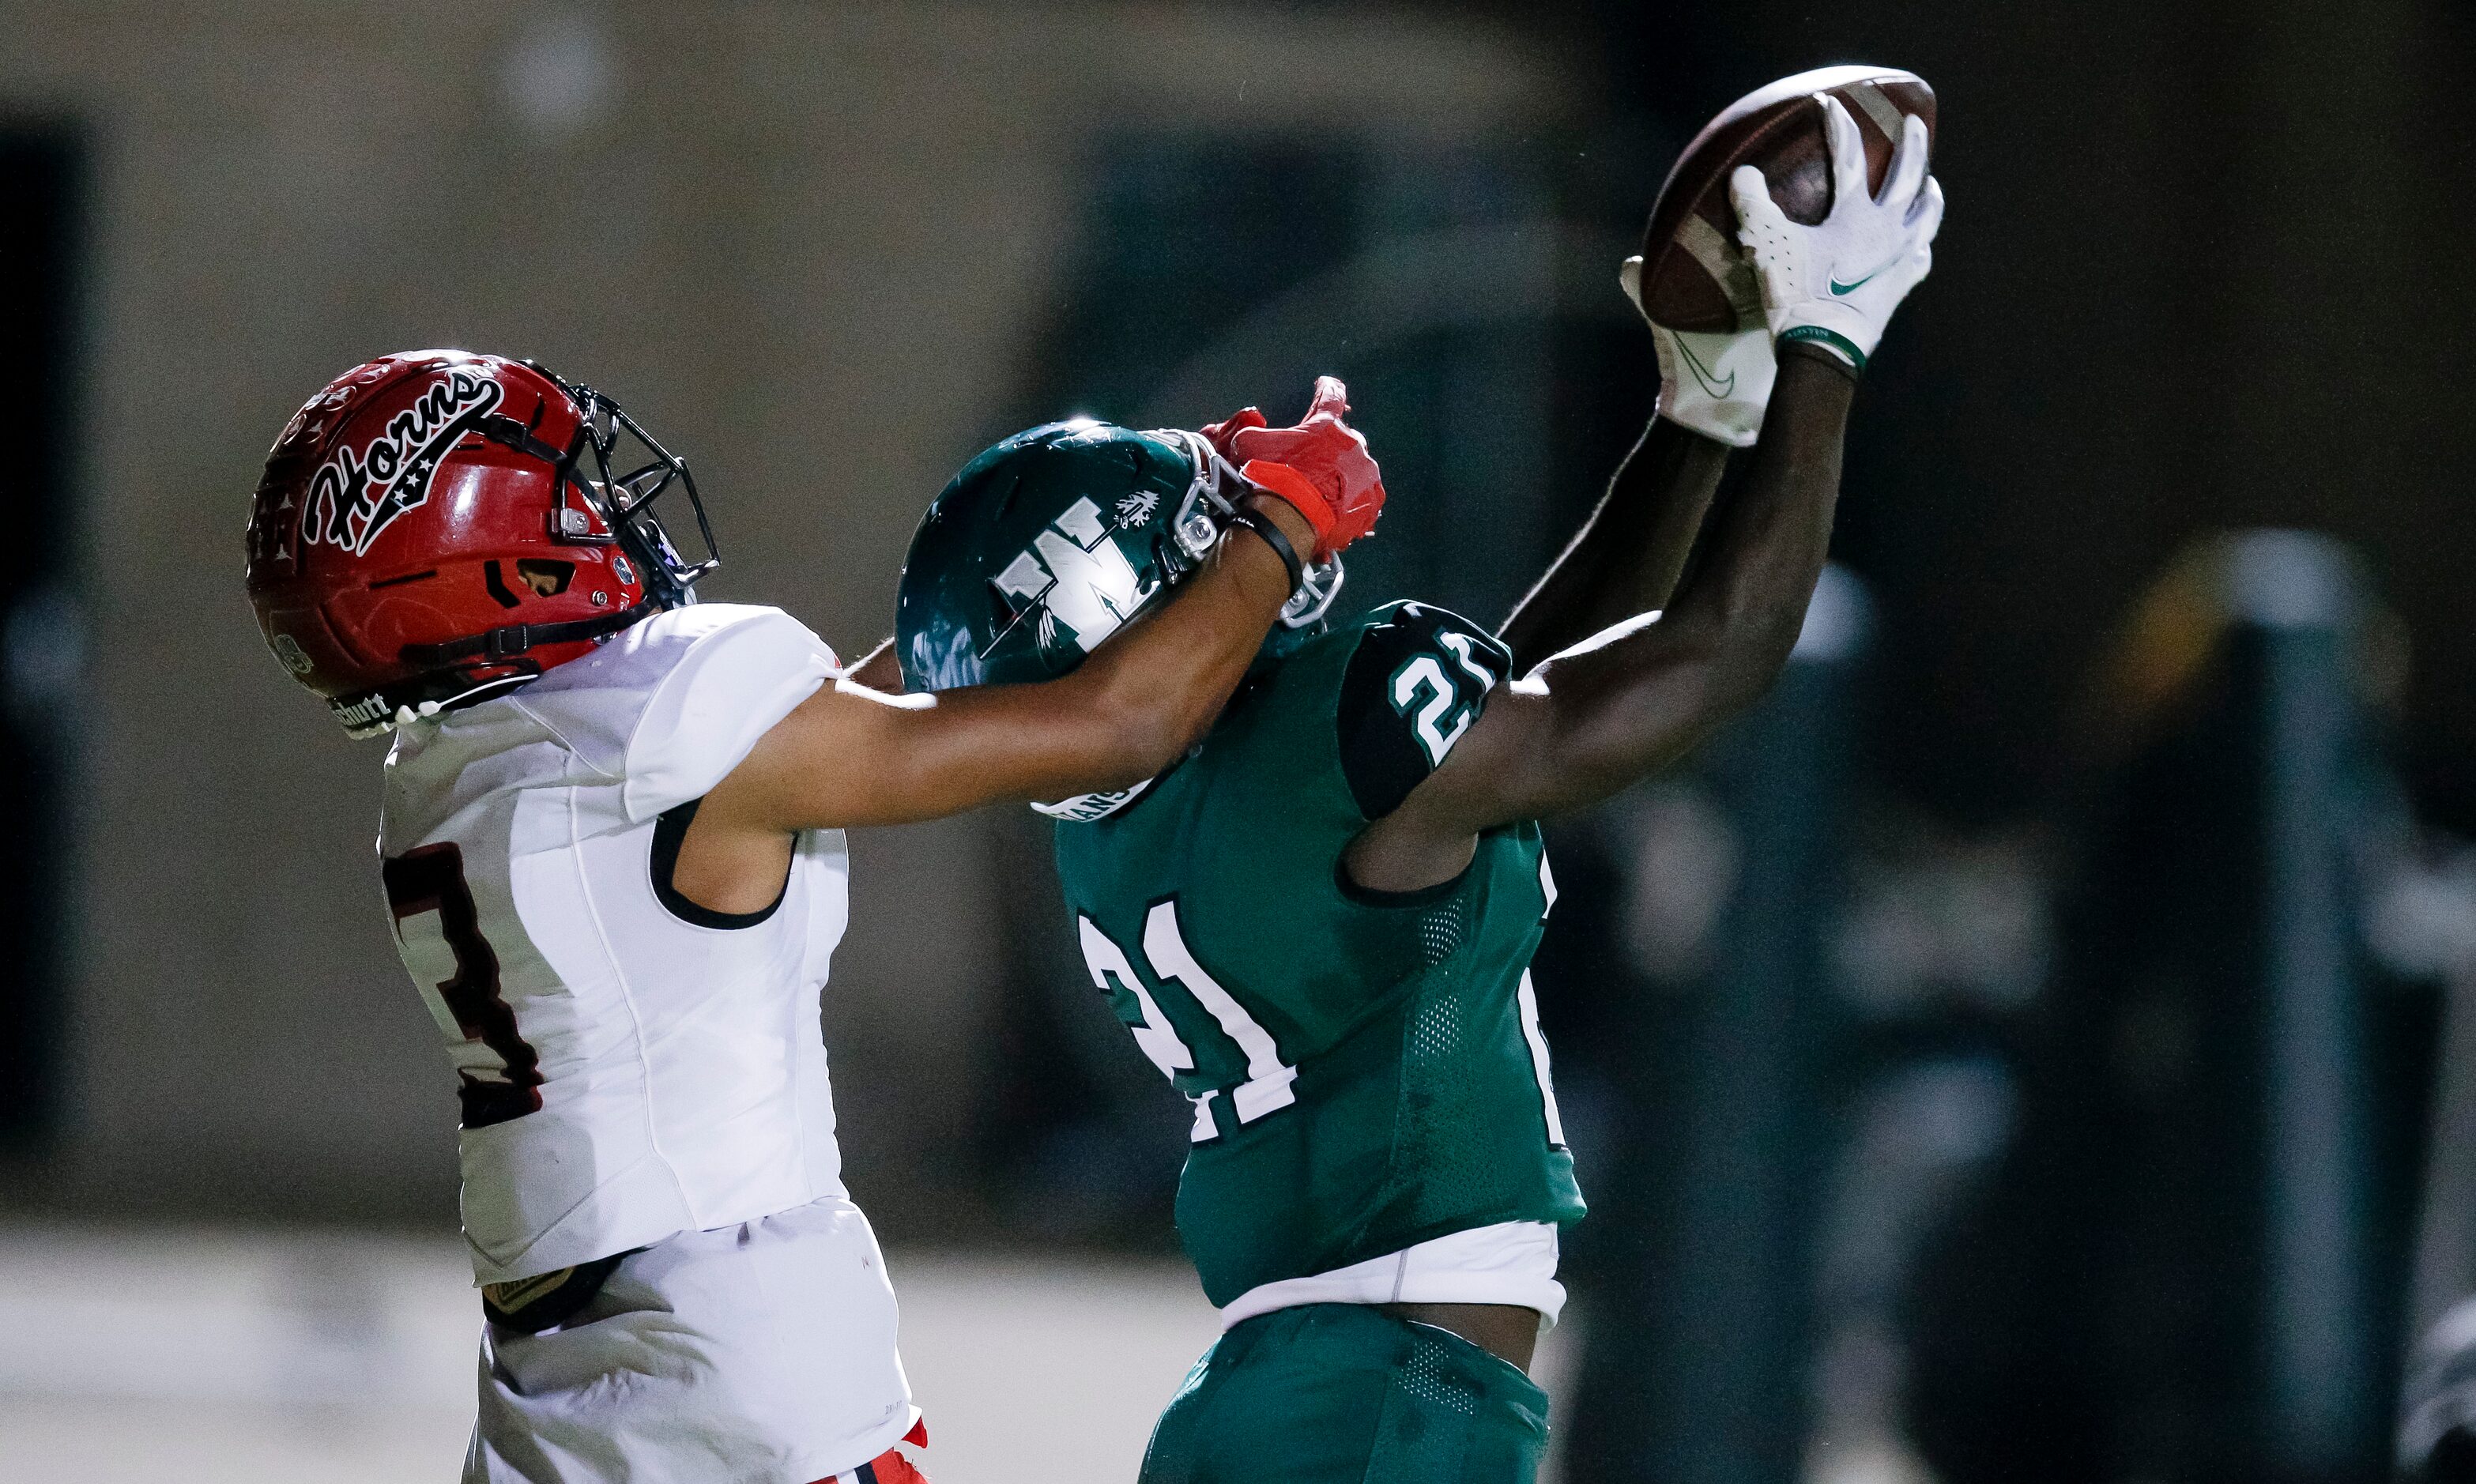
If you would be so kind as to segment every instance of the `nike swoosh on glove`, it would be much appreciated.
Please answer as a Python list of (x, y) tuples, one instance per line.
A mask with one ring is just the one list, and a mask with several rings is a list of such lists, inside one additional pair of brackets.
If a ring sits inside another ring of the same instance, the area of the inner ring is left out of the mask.
[(1342, 420), (1349, 409), (1346, 385), (1335, 377), (1319, 376), (1307, 415), (1296, 427), (1272, 430), (1259, 410), (1250, 408), (1201, 432), (1253, 484), (1296, 507), (1316, 532), (1316, 561), (1336, 553), (1374, 531), (1386, 497), (1377, 464), (1367, 450), (1365, 438)]
[(1894, 310), (1932, 268), (1931, 247), (1944, 213), (1942, 187), (1927, 175), (1928, 138), (1922, 120), (1907, 115), (1880, 197), (1868, 193), (1862, 137), (1850, 114), (1837, 100), (1820, 93), (1834, 181), (1833, 208), (1823, 222), (1812, 228), (1791, 221), (1773, 200), (1760, 169), (1741, 165), (1731, 178), (1731, 196), (1741, 221), (1740, 239), (1754, 258), (1770, 332), (1778, 340), (1818, 344), (1862, 372)]
[(1640, 284), (1643, 258), (1627, 258), (1620, 270), (1620, 285), (1650, 326), (1661, 376), (1657, 413), (1693, 432), (1733, 447), (1748, 447), (1756, 441), (1776, 373), (1772, 335), (1766, 324), (1746, 331), (1692, 332), (1675, 330), (1653, 321), (1642, 305)]

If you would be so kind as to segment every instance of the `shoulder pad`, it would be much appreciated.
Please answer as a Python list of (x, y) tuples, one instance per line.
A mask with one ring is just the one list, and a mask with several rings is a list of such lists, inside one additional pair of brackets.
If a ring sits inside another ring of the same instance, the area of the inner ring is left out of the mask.
[(642, 822), (686, 801), (705, 796), (745, 757), (763, 734), (829, 680), (837, 668), (833, 653), (807, 628), (779, 609), (721, 605), (702, 605), (671, 612), (649, 624), (644, 657), (665, 665), (629, 737), (625, 756), (625, 806), (630, 819)]
[(1511, 652), (1492, 634), (1448, 609), (1405, 601), (1377, 610), (1363, 620), (1337, 698), (1336, 720), (1341, 765), (1359, 811), (1372, 822), (1390, 813), (1441, 764), (1484, 708), (1489, 693), (1511, 674)]

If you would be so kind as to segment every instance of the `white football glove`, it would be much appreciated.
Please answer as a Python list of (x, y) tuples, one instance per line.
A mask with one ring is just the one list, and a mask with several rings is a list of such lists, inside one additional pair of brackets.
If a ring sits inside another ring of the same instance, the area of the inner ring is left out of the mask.
[(1931, 268), (1931, 246), (1944, 211), (1941, 186), (1927, 175), (1928, 140), (1922, 120), (1908, 114), (1879, 198), (1868, 194), (1863, 141), (1852, 117), (1837, 100), (1820, 93), (1834, 180), (1834, 204), (1825, 221), (1810, 228), (1791, 221), (1774, 202), (1759, 168), (1741, 165), (1731, 178), (1731, 193), (1742, 226), (1740, 238), (1754, 259), (1771, 334), (1780, 340), (1819, 344), (1862, 372), (1894, 309)]
[(1694, 432), (1732, 447), (1748, 447), (1756, 441), (1776, 372), (1772, 336), (1766, 326), (1741, 332), (1694, 332), (1674, 330), (1652, 321), (1642, 304), (1640, 285), (1643, 258), (1627, 258), (1619, 271), (1622, 287), (1651, 328), (1662, 382), (1657, 413)]

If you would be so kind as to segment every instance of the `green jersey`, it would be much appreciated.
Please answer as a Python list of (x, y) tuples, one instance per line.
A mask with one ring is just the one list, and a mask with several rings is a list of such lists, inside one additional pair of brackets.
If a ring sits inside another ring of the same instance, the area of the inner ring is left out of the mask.
[(1377, 894), (1352, 885), (1341, 864), (1346, 846), (1438, 767), (1510, 672), (1510, 655), (1494, 637), (1446, 610), (1405, 602), (1323, 634), (1243, 689), (1196, 753), (1113, 814), (1057, 826), (1057, 866), (1093, 977), (1142, 1051), (1195, 1105), (1190, 1150), (1176, 1200), (1179, 1235), (1217, 1306), (1265, 1283), (1322, 1274), (1458, 1231), (1508, 1222), (1571, 1223), (1584, 1212), (1558, 1118), (1527, 969), (1554, 893), (1535, 822), (1487, 831), (1462, 876), (1414, 894)]

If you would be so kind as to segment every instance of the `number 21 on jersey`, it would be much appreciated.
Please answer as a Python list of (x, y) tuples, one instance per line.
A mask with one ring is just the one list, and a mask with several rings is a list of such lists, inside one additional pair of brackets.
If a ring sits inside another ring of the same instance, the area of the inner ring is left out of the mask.
[[(1476, 705), (1462, 699), (1438, 655), (1420, 653), (1396, 669), (1388, 684), (1388, 697), (1396, 712), (1412, 719), (1414, 735), (1431, 769), (1440, 765), (1473, 719)], [(1483, 696), (1498, 679), (1480, 659), (1469, 635), (1448, 631), (1437, 636), (1463, 671), (1477, 681), (1477, 694)]]
[[(1175, 898), (1153, 904), (1148, 913), (1142, 948), (1155, 981), (1179, 984), (1211, 1017), (1246, 1058), (1248, 1079), (1229, 1090), (1231, 1108), (1242, 1125), (1295, 1102), (1296, 1067), (1282, 1061), (1273, 1037), (1194, 957), (1179, 928)], [(1129, 1026), (1140, 1050), (1174, 1082), (1177, 1073), (1196, 1068), (1194, 1053), (1163, 1013), (1152, 992), (1136, 973), (1126, 952), (1089, 919), (1077, 914), (1081, 948), (1094, 982), (1105, 996), (1123, 988), (1135, 1002), (1142, 1023)], [(1189, 1096), (1196, 1108), (1190, 1142), (1204, 1143), (1218, 1136), (1211, 1110), (1221, 1089)]]

